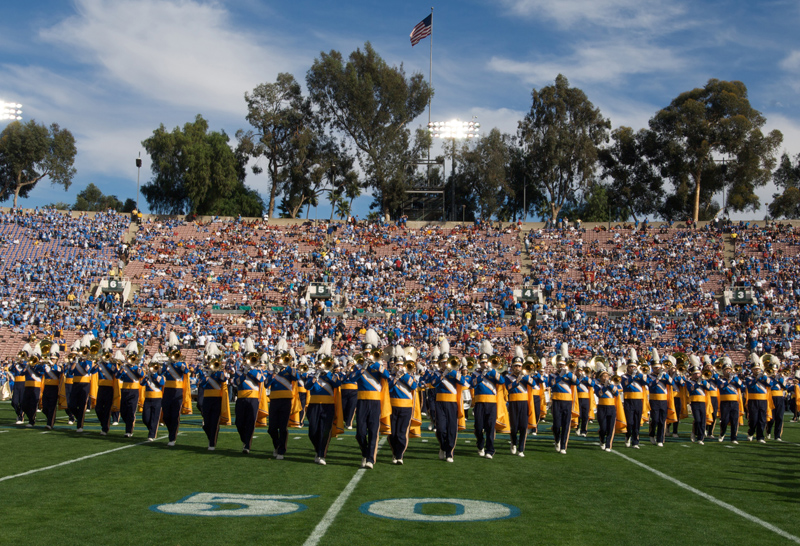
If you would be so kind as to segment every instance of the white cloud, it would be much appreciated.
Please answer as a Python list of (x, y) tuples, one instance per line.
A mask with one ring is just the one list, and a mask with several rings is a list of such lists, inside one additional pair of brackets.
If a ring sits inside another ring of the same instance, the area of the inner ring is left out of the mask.
[(293, 56), (277, 46), (279, 40), (268, 29), (261, 35), (235, 28), (224, 8), (219, 5), (188, 0), (77, 0), (77, 14), (39, 33), (42, 40), (64, 48), (65, 53), (76, 55), (83, 61), (100, 69), (100, 75), (124, 88), (156, 101), (201, 109), (243, 114), (245, 109), (243, 94), (261, 82), (275, 77), (279, 71), (291, 71)]
[(800, 72), (800, 50), (794, 50), (784, 59), (778, 64), (784, 71), (795, 73)]

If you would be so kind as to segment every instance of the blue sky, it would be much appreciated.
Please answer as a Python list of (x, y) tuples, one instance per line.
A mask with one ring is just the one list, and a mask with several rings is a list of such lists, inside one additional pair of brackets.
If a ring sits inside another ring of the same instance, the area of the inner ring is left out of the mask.
[[(136, 156), (143, 151), (141, 144), (162, 122), (169, 130), (203, 115), (214, 129), (232, 134), (247, 126), (243, 94), (262, 82), (274, 82), (279, 71), (293, 73), (300, 83), (320, 51), (338, 50), (346, 56), (369, 40), (389, 64), (403, 64), (407, 73), (429, 73), (429, 40), (411, 48), (408, 36), (413, 26), (430, 13), (432, 2), (300, 1), (296, 2), (171, 0), (39, 0), (32, 2), (7, 2), (0, 20), (0, 100), (23, 103), (24, 118), (68, 128), (77, 138), (76, 177), (68, 193), (44, 180), (21, 205), (28, 208), (62, 200), (68, 203), (90, 182), (123, 200), (136, 195)], [(711, 78), (743, 81), (748, 87), (751, 103), (767, 117), (767, 130), (778, 129), (785, 135), (782, 149), (794, 156), (800, 152), (800, 4), (794, 1), (557, 0), (460, 0), (433, 3), (433, 120), (478, 118), (485, 133), (493, 126), (511, 134), (530, 106), (530, 90), (548, 85), (562, 72), (574, 87), (580, 87), (614, 126), (645, 127), (649, 118), (683, 91), (702, 86)], [(267, 177), (248, 175), (247, 184), (266, 195)], [(747, 217), (762, 218), (774, 188), (761, 188), (762, 210)], [(369, 196), (356, 201), (356, 212), (363, 216), (368, 212)], [(143, 157), (142, 184), (151, 178), (148, 157)], [(319, 206), (318, 217), (329, 217), (329, 207)], [(425, 115), (414, 122), (422, 125), (428, 121)]]

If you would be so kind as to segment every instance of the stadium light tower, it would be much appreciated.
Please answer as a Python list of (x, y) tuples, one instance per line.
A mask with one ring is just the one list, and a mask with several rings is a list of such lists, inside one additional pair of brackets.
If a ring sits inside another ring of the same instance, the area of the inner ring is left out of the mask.
[[(474, 118), (470, 121), (461, 121), (457, 119), (443, 122), (428, 122), (428, 132), (435, 138), (452, 139), (453, 152), (451, 172), (454, 177), (455, 171), (455, 159), (456, 151), (455, 144), (456, 140), (474, 138), (479, 137), (480, 125)], [(451, 187), (451, 220), (456, 221), (455, 196), (455, 179)]]
[(22, 104), (16, 103), (7, 102), (0, 100), (0, 120), (18, 121), (22, 119)]

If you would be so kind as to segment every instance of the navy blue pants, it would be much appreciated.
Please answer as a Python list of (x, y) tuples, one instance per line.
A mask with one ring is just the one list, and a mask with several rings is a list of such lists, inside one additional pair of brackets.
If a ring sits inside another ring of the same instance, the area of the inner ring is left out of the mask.
[(90, 383), (74, 383), (68, 401), (69, 410), (75, 418), (76, 426), (78, 429), (83, 428), (85, 418), (85, 414), (89, 395), (90, 387)]
[(738, 401), (722, 401), (720, 404), (720, 438), (724, 438), (728, 424), (731, 428), (730, 440), (732, 441), (737, 440), (737, 435), (739, 423), (739, 416), (740, 410)]
[(441, 449), (444, 453), (446, 458), (452, 458), (456, 442), (458, 429), (458, 403), (454, 402), (437, 401), (435, 413), (436, 419), (436, 435)]
[(27, 418), (29, 424), (33, 425), (35, 422), (41, 390), (37, 387), (28, 387), (26, 386), (23, 393), (21, 405), (23, 413)]
[(359, 399), (357, 403), (357, 409), (356, 420), (357, 424), (356, 431), (356, 439), (361, 449), (362, 457), (371, 463), (375, 462), (377, 451), (378, 437), (380, 426), (380, 416), (381, 412), (380, 401), (376, 400), (365, 400)]
[(643, 399), (625, 399), (623, 402), (623, 407), (625, 414), (627, 426), (626, 437), (626, 441), (630, 440), (631, 446), (639, 445), (640, 427), (643, 410)]
[(353, 421), (357, 404), (357, 390), (353, 389), (341, 389), (342, 403), (342, 407), (344, 423), (345, 427), (353, 427)]
[(649, 436), (655, 439), (657, 443), (663, 443), (665, 439), (666, 423), (668, 408), (668, 401), (664, 400), (650, 400), (650, 417)]
[(590, 409), (590, 399), (586, 398), (581, 398), (578, 400), (579, 410), (579, 432), (582, 434), (586, 434), (588, 429), (588, 425)]
[(274, 449), (279, 455), (283, 455), (287, 452), (288, 433), (288, 425), (291, 413), (291, 408), (292, 398), (270, 399), (269, 410), (269, 417), (268, 432), (273, 442)]
[(145, 398), (143, 406), (142, 416), (142, 420), (148, 431), (148, 438), (155, 438), (157, 434), (161, 419), (162, 407), (162, 398)]
[(713, 418), (712, 424), (706, 425), (706, 436), (713, 436), (713, 431), (716, 424), (719, 407), (719, 400), (718, 396), (712, 396), (710, 398), (712, 406)]
[(599, 438), (601, 445), (603, 445), (607, 448), (611, 448), (615, 430), (616, 418), (616, 406), (612, 405), (597, 405), (597, 417), (599, 429)]
[(109, 431), (110, 423), (111, 411), (113, 400), (113, 387), (109, 386), (99, 386), (98, 388), (95, 408), (95, 412), (101, 425), (101, 430), (106, 433)]
[(561, 450), (566, 450), (569, 437), (571, 423), (572, 401), (566, 400), (553, 400), (552, 404), (553, 422), (552, 428), (555, 444)]
[(777, 439), (781, 438), (784, 420), (784, 414), (786, 410), (785, 397), (783, 396), (773, 396), (772, 398), (774, 406), (772, 413), (772, 420), (769, 421), (766, 426), (766, 433), (770, 435), (773, 431), (773, 424), (774, 426), (774, 438)]
[(11, 403), (13, 409), (17, 417), (17, 420), (21, 421), (23, 417), (22, 401), (25, 388), (24, 381), (16, 381), (12, 392)]
[(757, 441), (765, 438), (765, 433), (767, 409), (767, 400), (749, 400), (747, 404), (748, 406), (748, 437), (756, 436)]
[(120, 402), (120, 414), (122, 419), (125, 424), (125, 430), (126, 434), (132, 434), (133, 432), (136, 419), (136, 412), (139, 400), (139, 392), (138, 388), (131, 389), (126, 388), (121, 389)]
[(202, 411), (203, 423), (202, 427), (207, 436), (210, 447), (215, 447), (217, 442), (218, 434), (220, 426), (220, 422), (222, 399), (220, 396), (205, 396)]
[(58, 385), (46, 385), (43, 387), (42, 398), (42, 411), (45, 416), (46, 425), (52, 427), (54, 426), (58, 407)]
[(431, 423), (436, 428), (436, 408), (437, 410), (435, 389), (428, 389), (425, 391), (425, 395), (427, 402), (427, 409), (428, 417)]
[(391, 433), (388, 439), (394, 457), (392, 458), (402, 460), (408, 444), (408, 437), (412, 414), (412, 407), (403, 407), (393, 406), (391, 418)]
[(181, 410), (183, 403), (183, 388), (176, 388), (168, 387), (163, 389), (162, 406), (163, 421), (168, 431), (168, 441), (172, 442), (176, 441), (177, 434), (180, 423)]
[(704, 441), (706, 428), (706, 402), (692, 402), (690, 403), (693, 419), (693, 432), (694, 436), (697, 441)]
[(528, 423), (528, 401), (510, 401), (508, 404), (511, 444), (517, 447), (518, 452), (524, 452), (526, 443)]
[(476, 402), (474, 406), (474, 432), (478, 450), (484, 450), (488, 454), (494, 455), (495, 451), (495, 447), (494, 443), (496, 431), (497, 411), (497, 404), (493, 402)]
[(258, 414), (259, 402), (258, 398), (238, 398), (235, 405), (235, 424), (241, 440), (243, 444), (243, 449), (250, 450)]
[(326, 456), (328, 446), (330, 441), (333, 423), (335, 416), (335, 404), (318, 404), (309, 404), (307, 408), (307, 416), (309, 423), (309, 430), (308, 435), (313, 445), (316, 456), (322, 458)]

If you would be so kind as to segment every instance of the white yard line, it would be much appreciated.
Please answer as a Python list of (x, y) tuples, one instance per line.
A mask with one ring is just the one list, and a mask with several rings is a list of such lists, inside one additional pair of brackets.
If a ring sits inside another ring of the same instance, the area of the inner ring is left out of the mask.
[[(18, 474), (2, 477), (0, 477), (0, 482), (1, 482), (21, 477), (71, 464), (96, 457), (148, 443), (147, 441), (138, 443), (132, 444), (97, 453), (62, 462), (57, 464), (32, 470)], [(166, 436), (160, 438), (156, 438), (156, 440), (160, 440), (166, 438)]]
[[(329, 528), (360, 480), (366, 472), (366, 469), (359, 469), (328, 510), (325, 515), (315, 528), (303, 546), (316, 546), (326, 533)], [(387, 437), (385, 436), (379, 441), (378, 448), (385, 444)]]
[(757, 524), (793, 542), (800, 544), (800, 538), (789, 533), (767, 522), (745, 512), (732, 505), (718, 499), (706, 493), (684, 483), (670, 476), (648, 466), (615, 450), (613, 453), (634, 464), (680, 487), (740, 516), (749, 521)]

